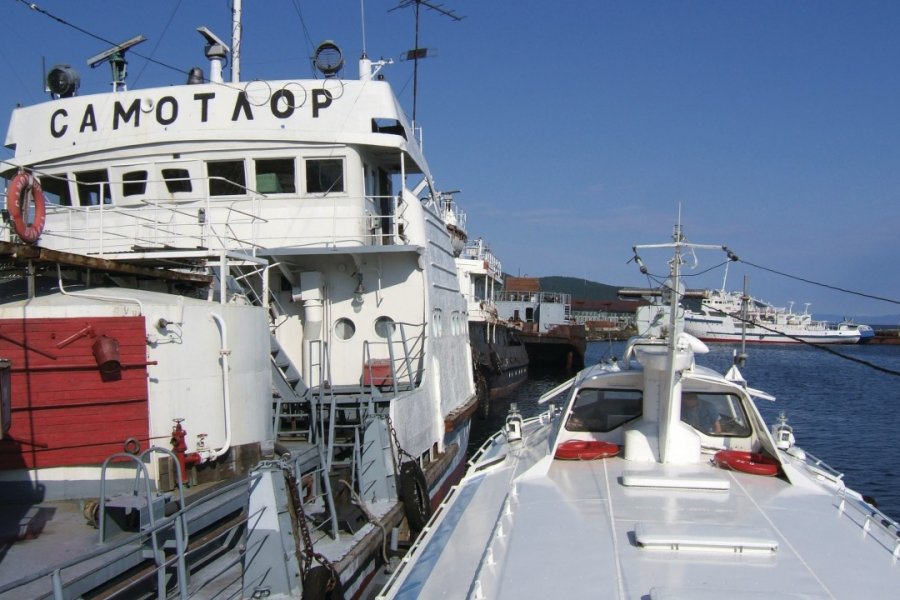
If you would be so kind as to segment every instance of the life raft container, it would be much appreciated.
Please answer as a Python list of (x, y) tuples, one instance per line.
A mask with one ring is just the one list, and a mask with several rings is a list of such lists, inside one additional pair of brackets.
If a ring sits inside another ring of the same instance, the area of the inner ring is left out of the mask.
[(712, 462), (719, 467), (756, 475), (767, 476), (773, 476), (777, 474), (780, 466), (777, 460), (769, 456), (758, 453), (753, 453), (744, 451), (730, 450), (721, 450), (715, 454)]
[[(9, 185), (7, 193), (7, 208), (16, 233), (24, 242), (34, 244), (40, 236), (45, 223), (46, 209), (45, 199), (39, 182), (31, 173), (20, 172), (14, 176)], [(25, 221), (28, 211), (28, 206), (32, 201), (34, 205), (34, 215), (30, 223)]]
[(569, 440), (559, 445), (556, 450), (554, 458), (562, 460), (592, 460), (611, 457), (617, 455), (619, 451), (619, 445), (612, 443), (603, 441), (587, 440)]

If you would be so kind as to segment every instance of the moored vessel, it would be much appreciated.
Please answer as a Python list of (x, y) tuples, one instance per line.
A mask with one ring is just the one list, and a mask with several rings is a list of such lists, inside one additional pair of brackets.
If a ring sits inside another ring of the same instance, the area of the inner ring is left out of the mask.
[(8, 276), (0, 303), (0, 375), (3, 388), (3, 437), (0, 441), (0, 487), (20, 529), (0, 564), (0, 597), (150, 595), (261, 597), (312, 595), (329, 587), (354, 597), (364, 592), (395, 530), (417, 530), (463, 470), (471, 416), (477, 406), (462, 296), (434, 182), (412, 125), (380, 72), (388, 61), (359, 60), (359, 78), (346, 77), (340, 47), (325, 41), (316, 51), (317, 77), (265, 81), (225, 80), (222, 68), (232, 49), (202, 26), (209, 76), (194, 68), (186, 84), (132, 91), (124, 85), (124, 61), (136, 37), (93, 58), (114, 65), (112, 92), (81, 95), (72, 67), (61, 65), (50, 72), (51, 101), (14, 110), (5, 141), (16, 157), (3, 165), (11, 219), (3, 225), (1, 254)]
[(519, 338), (519, 331), (510, 323), (500, 317), (494, 300), (503, 288), (503, 275), (501, 262), (482, 238), (470, 240), (456, 260), (461, 289), (468, 302), (468, 327), (473, 356), (473, 364), (476, 387), (483, 410), (489, 412), (491, 400), (510, 394), (527, 379), (529, 357), (525, 346)]
[(518, 332), (518, 336), (527, 349), (530, 366), (556, 369), (577, 370), (583, 367), (586, 347), (586, 333), (584, 325), (576, 324), (571, 317), (571, 295), (563, 292), (546, 292), (541, 290), (539, 278), (509, 277), (495, 304), (502, 319), (509, 321)]
[(834, 324), (813, 319), (807, 308), (802, 313), (794, 312), (793, 306), (777, 307), (754, 298), (746, 297), (742, 292), (729, 292), (724, 290), (708, 290), (698, 310), (687, 312), (685, 316), (685, 331), (706, 342), (739, 342), (743, 339), (749, 343), (800, 343), (823, 344), (854, 344), (860, 342), (863, 336), (870, 339), (874, 332), (867, 326), (845, 322)]

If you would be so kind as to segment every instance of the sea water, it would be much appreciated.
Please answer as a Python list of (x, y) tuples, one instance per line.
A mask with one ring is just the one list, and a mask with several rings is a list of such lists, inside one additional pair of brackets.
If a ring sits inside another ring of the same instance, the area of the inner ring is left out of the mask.
[[(774, 402), (757, 399), (756, 404), (769, 426), (775, 423), (780, 412), (784, 412), (794, 431), (796, 444), (844, 475), (844, 480), (849, 487), (874, 499), (881, 510), (895, 520), (900, 520), (900, 443), (900, 377), (876, 370), (862, 363), (866, 362), (900, 373), (900, 346), (872, 345), (849, 345), (816, 347), (799, 344), (784, 345), (747, 346), (747, 363), (740, 369), (750, 387), (762, 390), (776, 397)], [(514, 401), (523, 415), (532, 416), (547, 408), (536, 403), (539, 396), (571, 376), (563, 373), (534, 373), (526, 383), (507, 398), (492, 403), (490, 415), (474, 419), (470, 450), (476, 449), (503, 425), (509, 401)], [(723, 373), (730, 367), (736, 346), (727, 344), (711, 344), (709, 354), (697, 356), (697, 363)], [(590, 365), (613, 356), (620, 357), (625, 343), (590, 342), (587, 349), (586, 364)]]

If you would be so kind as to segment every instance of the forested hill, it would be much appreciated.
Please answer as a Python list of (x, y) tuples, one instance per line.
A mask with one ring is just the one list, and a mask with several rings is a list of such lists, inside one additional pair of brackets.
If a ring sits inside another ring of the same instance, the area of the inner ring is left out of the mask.
[(599, 283), (579, 278), (556, 276), (540, 277), (541, 290), (547, 292), (570, 293), (574, 299), (597, 300), (615, 300), (619, 298), (617, 293), (621, 286), (616, 286)]

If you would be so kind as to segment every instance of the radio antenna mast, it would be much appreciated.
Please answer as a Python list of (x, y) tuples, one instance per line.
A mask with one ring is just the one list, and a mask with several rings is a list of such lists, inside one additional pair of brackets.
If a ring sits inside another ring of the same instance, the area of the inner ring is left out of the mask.
[(464, 17), (459, 16), (451, 9), (446, 8), (441, 4), (436, 3), (434, 0), (401, 0), (398, 5), (388, 11), (388, 12), (413, 6), (415, 11), (415, 46), (412, 50), (405, 52), (405, 59), (413, 61), (413, 111), (412, 118), (414, 126), (416, 121), (418, 60), (428, 56), (428, 48), (419, 48), (419, 33), (420, 7), (423, 6), (451, 19), (455, 21), (461, 21)]

